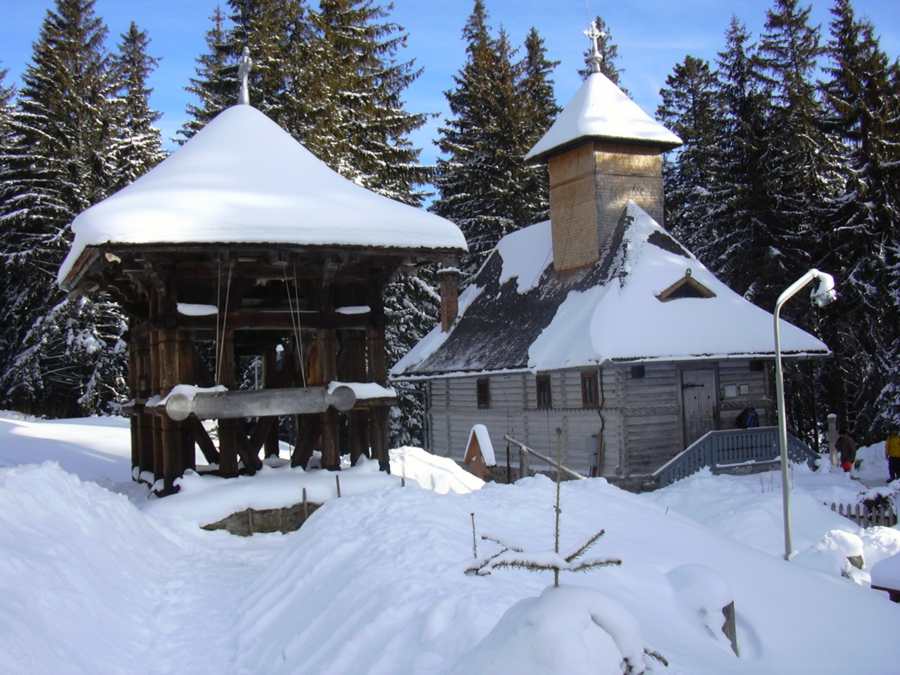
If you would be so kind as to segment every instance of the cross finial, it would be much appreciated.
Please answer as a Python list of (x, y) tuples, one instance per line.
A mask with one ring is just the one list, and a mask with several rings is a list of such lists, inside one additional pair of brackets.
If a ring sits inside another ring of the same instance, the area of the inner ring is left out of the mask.
[(601, 70), (602, 56), (598, 47), (598, 40), (607, 35), (600, 30), (596, 20), (590, 24), (588, 29), (584, 31), (584, 35), (590, 40), (591, 46), (591, 54), (587, 57), (586, 62), (590, 67), (592, 73), (599, 73)]
[(248, 80), (250, 71), (253, 64), (249, 54), (249, 47), (244, 47), (238, 68), (238, 72), (240, 84), (238, 103), (241, 104), (249, 105), (249, 85)]

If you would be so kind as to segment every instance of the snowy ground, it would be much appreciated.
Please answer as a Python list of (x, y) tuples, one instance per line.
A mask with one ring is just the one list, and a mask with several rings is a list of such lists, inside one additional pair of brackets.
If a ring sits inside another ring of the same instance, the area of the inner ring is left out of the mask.
[[(900, 673), (900, 607), (823, 564), (840, 533), (860, 537), (860, 530), (819, 503), (853, 497), (860, 488), (845, 475), (795, 472), (797, 560), (780, 561), (780, 494), (775, 477), (713, 477), (703, 473), (651, 495), (629, 495), (599, 480), (569, 482), (562, 488), (562, 551), (571, 551), (601, 527), (607, 530), (591, 553), (622, 558), (622, 566), (562, 575), (566, 590), (542, 594), (552, 575), (504, 568), (482, 578), (463, 574), (472, 561), (471, 512), (479, 529), (536, 553), (552, 549), (554, 484), (539, 476), (511, 486), (477, 484), (444, 460), (410, 448), (392, 457), (395, 474), (405, 462), (409, 485), (403, 490), (394, 478), (355, 495), (329, 501), (296, 533), (245, 538), (199, 530), (188, 496), (225, 488), (185, 489), (184, 495), (159, 502), (129, 482), (128, 428), (119, 420), (103, 419), (39, 422), (0, 416), (0, 496), (0, 672), (9, 673), (556, 673), (616, 672), (622, 654), (639, 644), (662, 653), (670, 662), (668, 669), (653, 661), (653, 673), (704, 675), (738, 673)], [(727, 595), (735, 599), (741, 657), (733, 656), (706, 605)], [(896, 528), (861, 536), (868, 560), (899, 546)], [(491, 555), (498, 547), (482, 540), (478, 555)], [(181, 498), (183, 517), (173, 506)]]

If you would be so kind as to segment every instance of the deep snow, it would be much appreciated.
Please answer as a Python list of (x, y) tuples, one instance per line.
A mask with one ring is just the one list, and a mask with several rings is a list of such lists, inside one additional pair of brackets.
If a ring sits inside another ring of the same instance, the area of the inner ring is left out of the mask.
[[(481, 578), (463, 574), (472, 559), (471, 513), (479, 533), (492, 533), (533, 552), (553, 548), (553, 484), (544, 477), (526, 479), (513, 486), (489, 484), (458, 495), (395, 485), (327, 502), (297, 533), (242, 538), (201, 530), (174, 508), (163, 517), (160, 502), (132, 489), (129, 499), (47, 464), (0, 470), (0, 672), (109, 673), (390, 673), (505, 672), (487, 664), (498, 654), (512, 673), (524, 643), (537, 654), (550, 654), (553, 641), (573, 636), (553, 630), (556, 625), (581, 626), (589, 643), (567, 642), (598, 656), (568, 672), (609, 672), (626, 647), (604, 638), (590, 612), (623, 625), (633, 616), (643, 645), (664, 654), (671, 666), (653, 665), (653, 672), (697, 675), (739, 673), (896, 673), (900, 652), (895, 636), (900, 610), (876, 591), (742, 544), (742, 528), (765, 549), (764, 525), (742, 515), (741, 498), (750, 514), (771, 497), (753, 476), (718, 483), (723, 477), (701, 476), (690, 500), (685, 481), (669, 488), (668, 497), (627, 494), (597, 478), (563, 484), (561, 551), (573, 550), (601, 527), (607, 531), (591, 554), (622, 558), (623, 565), (580, 574), (562, 572), (562, 583), (575, 594), (570, 602), (543, 591), (553, 581), (550, 574), (503, 569)], [(6, 465), (74, 454), (67, 468), (108, 485), (128, 485), (127, 428), (114, 419), (54, 423), (1, 419), (0, 458)], [(741, 659), (710, 628), (709, 606), (733, 596), (737, 609)], [(851, 489), (833, 477), (795, 474), (797, 502)], [(822, 540), (831, 528), (857, 533), (853, 523), (802, 518), (806, 541)], [(710, 491), (728, 503), (716, 515), (714, 498), (702, 501)], [(94, 443), (103, 443), (102, 463), (87, 450)], [(493, 544), (481, 541), (478, 555), (490, 555)], [(701, 565), (713, 572), (687, 574)], [(550, 614), (534, 609), (552, 603)]]

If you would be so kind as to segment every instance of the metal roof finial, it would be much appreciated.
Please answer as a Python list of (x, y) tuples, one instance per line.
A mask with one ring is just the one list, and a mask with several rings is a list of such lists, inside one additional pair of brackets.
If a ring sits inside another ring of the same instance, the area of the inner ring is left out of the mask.
[(586, 62), (589, 66), (592, 73), (597, 73), (601, 72), (602, 56), (598, 47), (598, 39), (606, 37), (606, 33), (600, 30), (595, 19), (590, 25), (588, 29), (584, 31), (584, 35), (591, 41), (591, 54), (586, 58)]
[(249, 48), (245, 46), (242, 53), (238, 68), (238, 73), (240, 84), (238, 104), (250, 105), (249, 92), (249, 74), (253, 64), (250, 55)]

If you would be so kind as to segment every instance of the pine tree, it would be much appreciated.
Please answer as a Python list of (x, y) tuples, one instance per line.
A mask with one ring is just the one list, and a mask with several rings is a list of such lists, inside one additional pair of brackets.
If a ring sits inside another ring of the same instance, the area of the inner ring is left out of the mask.
[[(764, 163), (770, 206), (766, 222), (770, 244), (764, 268), (757, 271), (766, 281), (766, 286), (758, 290), (753, 300), (770, 309), (780, 291), (808, 268), (814, 260), (812, 247), (820, 234), (818, 211), (820, 206), (836, 189), (836, 147), (833, 138), (824, 132), (821, 125), (822, 113), (813, 76), (817, 67), (817, 59), (822, 53), (818, 28), (809, 25), (810, 8), (800, 9), (797, 0), (775, 0), (773, 8), (768, 11), (765, 29), (760, 41), (756, 74), (765, 92), (773, 102), (766, 135)], [(801, 321), (809, 308), (796, 304), (787, 311)]]
[[(554, 96), (552, 73), (559, 62), (547, 59), (545, 44), (536, 28), (532, 27), (525, 40), (525, 55), (518, 67), (521, 77), (517, 87), (523, 111), (523, 148), (526, 153), (552, 125), (560, 111)], [(549, 178), (546, 164), (524, 166), (520, 186), (520, 201), (523, 209), (521, 226), (548, 219), (549, 215)]]
[(711, 199), (713, 155), (716, 145), (721, 106), (719, 102), (717, 81), (707, 62), (689, 55), (681, 63), (677, 64), (666, 80), (666, 86), (659, 91), (662, 101), (657, 110), (657, 118), (681, 138), (684, 143), (673, 157), (668, 156), (664, 165), (665, 203), (665, 224), (690, 250), (701, 251), (715, 231), (711, 218), (713, 207)]
[(455, 222), (463, 230), (469, 245), (469, 254), (463, 261), (463, 274), (469, 278), (502, 237), (524, 223), (526, 213), (518, 197), (524, 166), (522, 160), (524, 154), (521, 132), (523, 111), (517, 99), (518, 68), (511, 61), (512, 51), (506, 34), (502, 30), (497, 40), (491, 37), (483, 2), (477, 0), (462, 34), (467, 42), (467, 60), (460, 72), (454, 77), (455, 89), (445, 92), (452, 115), (440, 130), (439, 146), (446, 157), (438, 161), (436, 182), (440, 195), (432, 207), (439, 214)]
[(93, 11), (94, 0), (58, 0), (55, 9), (47, 12), (10, 121), (12, 139), (0, 177), (0, 256), (5, 272), (0, 301), (8, 318), (0, 328), (0, 404), (44, 414), (73, 414), (83, 410), (99, 410), (103, 404), (118, 397), (124, 386), (121, 336), (125, 327), (117, 308), (104, 298), (68, 300), (57, 287), (54, 278), (71, 240), (70, 223), (78, 213), (105, 196), (115, 167), (110, 154), (116, 117), (110, 99), (114, 87), (109, 58), (105, 50), (106, 27)]
[(159, 62), (147, 53), (150, 37), (132, 21), (127, 32), (122, 35), (118, 51), (113, 60), (113, 73), (119, 87), (115, 101), (117, 137), (112, 148), (116, 168), (112, 187), (113, 191), (128, 185), (164, 158), (159, 131), (154, 125), (161, 115), (150, 108), (149, 97), (152, 91), (146, 81)]
[[(618, 67), (617, 62), (619, 54), (617, 45), (613, 39), (612, 31), (602, 17), (598, 15), (593, 22), (601, 34), (597, 40), (598, 50), (602, 59), (600, 68), (602, 73), (627, 94), (628, 90), (621, 84), (621, 77), (625, 70)], [(591, 72), (588, 66), (577, 71), (585, 80)], [(583, 54), (585, 62), (591, 55), (591, 49), (586, 49)]]
[[(896, 291), (892, 292), (892, 252), (897, 245), (900, 220), (900, 150), (900, 99), (891, 85), (889, 63), (869, 23), (856, 20), (850, 0), (837, 0), (832, 8), (829, 79), (822, 85), (826, 106), (825, 126), (842, 140), (844, 189), (825, 206), (826, 231), (821, 266), (836, 274), (842, 283), (838, 303), (823, 326), (835, 356), (828, 365), (829, 374), (826, 392), (829, 407), (851, 424), (856, 435), (874, 441), (886, 430), (884, 413), (892, 407), (890, 397), (879, 399), (897, 373), (896, 367), (882, 357), (897, 351), (899, 302)], [(895, 387), (893, 406), (897, 404)]]
[(178, 132), (179, 142), (183, 143), (205, 126), (210, 120), (227, 107), (235, 102), (235, 92), (236, 82), (227, 80), (225, 76), (225, 70), (228, 64), (225, 45), (226, 38), (225, 17), (218, 5), (210, 18), (212, 25), (206, 35), (207, 52), (197, 58), (196, 76), (185, 89), (198, 99), (198, 103), (188, 103), (186, 110), (189, 118)]
[(320, 63), (327, 64), (322, 74), (331, 93), (331, 106), (322, 124), (309, 138), (310, 148), (344, 176), (390, 198), (418, 205), (424, 196), (419, 188), (430, 179), (430, 171), (418, 161), (419, 151), (409, 142), (409, 135), (426, 123), (427, 115), (404, 110), (402, 97), (409, 85), (422, 74), (412, 61), (398, 60), (398, 53), (406, 44), (407, 34), (401, 26), (387, 19), (388, 10), (368, 0), (322, 0), (319, 12), (312, 13), (312, 22), (317, 32), (313, 47)]

